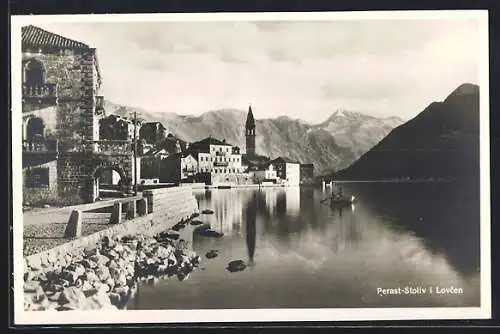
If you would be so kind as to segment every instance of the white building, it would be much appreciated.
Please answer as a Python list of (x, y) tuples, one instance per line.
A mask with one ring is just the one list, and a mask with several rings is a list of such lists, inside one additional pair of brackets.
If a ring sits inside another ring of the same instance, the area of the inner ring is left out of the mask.
[(181, 163), (181, 179), (187, 179), (188, 177), (192, 177), (196, 175), (198, 171), (198, 162), (196, 158), (193, 154), (185, 153), (187, 154), (182, 154)]
[(287, 158), (281, 157), (274, 159), (271, 163), (276, 171), (277, 177), (279, 181), (286, 185), (291, 186), (296, 186), (300, 185), (300, 163)]
[(226, 174), (235, 174), (242, 173), (243, 169), (241, 161), (241, 156), (239, 148), (231, 145), (223, 141), (210, 137), (191, 144), (189, 147), (189, 152), (196, 152), (198, 156), (198, 172), (201, 173)]
[(258, 167), (257, 170), (253, 171), (254, 179), (255, 183), (259, 184), (263, 182), (276, 182), (277, 178), (277, 173), (273, 165), (269, 163), (270, 164), (263, 165)]

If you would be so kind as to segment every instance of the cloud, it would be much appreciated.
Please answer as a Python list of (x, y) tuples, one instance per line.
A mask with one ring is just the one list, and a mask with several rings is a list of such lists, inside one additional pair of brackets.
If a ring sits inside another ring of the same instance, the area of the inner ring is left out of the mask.
[(104, 81), (104, 91), (106, 98), (118, 103), (129, 104), (151, 110), (195, 114), (214, 109), (231, 107), (245, 109), (250, 101), (254, 105), (256, 117), (274, 117), (285, 114), (313, 122), (321, 121), (337, 108), (354, 109), (378, 116), (391, 116), (412, 117), (432, 101), (443, 98), (464, 81), (478, 83), (478, 37), (477, 20), (415, 20), (334, 21), (330, 22), (180, 22), (44, 24), (40, 26), (56, 33), (85, 42), (97, 48)]

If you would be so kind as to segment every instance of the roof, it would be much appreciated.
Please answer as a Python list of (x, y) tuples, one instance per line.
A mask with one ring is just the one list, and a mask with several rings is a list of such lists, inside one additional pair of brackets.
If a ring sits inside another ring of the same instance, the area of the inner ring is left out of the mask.
[(145, 154), (148, 155), (156, 155), (161, 153), (164, 154), (168, 154), (168, 151), (162, 148), (163, 149), (159, 149), (155, 148), (155, 149), (150, 150)]
[[(88, 45), (84, 43), (53, 33), (43, 29), (32, 25), (21, 27), (22, 43), (24, 45), (43, 47), (69, 48), (80, 49), (84, 49), (95, 50)], [(101, 81), (101, 75), (98, 63), (97, 56), (96, 52), (94, 52), (95, 61), (97, 70), (98, 80)]]
[(22, 27), (22, 43), (25, 44), (40, 46), (48, 46), (66, 48), (90, 48), (89, 45), (67, 38), (57, 34), (53, 33), (32, 25)]
[(268, 164), (272, 161), (269, 157), (260, 155), (254, 155), (250, 156), (246, 154), (242, 154), (242, 163), (246, 165), (253, 166), (260, 166)]
[(255, 129), (255, 121), (252, 110), (251, 106), (249, 106), (249, 108), (246, 123), (246, 129)]
[[(169, 136), (165, 138), (159, 143), (159, 146), (165, 149), (170, 153), (175, 153), (178, 148), (182, 151), (186, 149), (186, 142), (173, 136)], [(178, 143), (179, 147), (177, 145)]]
[(106, 120), (119, 122), (120, 121), (133, 124), (133, 120), (130, 120), (129, 118), (114, 114), (109, 114), (109, 115), (103, 118), (102, 120)]
[(310, 163), (301, 163), (301, 167), (310, 167), (314, 168), (314, 164)]
[(169, 158), (185, 158), (189, 156), (192, 156), (196, 161), (197, 159), (197, 154), (194, 152), (186, 151), (181, 152), (172, 154), (169, 155)]
[(166, 129), (162, 123), (157, 121), (153, 121), (155, 122), (145, 122), (141, 125), (147, 127), (151, 126), (155, 126), (155, 128), (158, 124), (165, 129)]
[(299, 162), (298, 162), (286, 157), (278, 157), (271, 162), (274, 163), (288, 163), (299, 164)]
[(232, 146), (232, 145), (226, 142), (225, 141), (225, 140), (222, 141), (212, 137), (208, 137), (204, 139), (194, 143), (192, 143), (191, 148), (192, 146), (199, 147), (207, 147), (210, 145), (217, 145), (228, 146)]
[(182, 157), (183, 158), (187, 158), (185, 157), (191, 156), (196, 160), (197, 160), (197, 156), (196, 154), (192, 152), (185, 151), (181, 153), (180, 153)]

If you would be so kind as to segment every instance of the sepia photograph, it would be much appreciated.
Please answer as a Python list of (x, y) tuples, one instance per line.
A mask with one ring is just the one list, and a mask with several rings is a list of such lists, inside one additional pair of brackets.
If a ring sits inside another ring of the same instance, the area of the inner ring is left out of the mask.
[(14, 318), (16, 324), (72, 324), (461, 319), (488, 319), (491, 315), (490, 254), (488, 14), (486, 10), (381, 12), (46, 15), (13, 16), (11, 26), (12, 136), (14, 267)]

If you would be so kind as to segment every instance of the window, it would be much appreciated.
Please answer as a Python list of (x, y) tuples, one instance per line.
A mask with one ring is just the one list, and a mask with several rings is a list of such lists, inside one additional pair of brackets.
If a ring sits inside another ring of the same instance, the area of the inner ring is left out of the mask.
[(28, 188), (41, 188), (48, 187), (49, 185), (49, 168), (31, 168), (33, 169), (29, 169), (26, 173), (25, 180), (25, 186)]
[(24, 82), (29, 85), (35, 86), (42, 85), (45, 81), (45, 71), (42, 63), (35, 59), (31, 59), (25, 64), (24, 69)]
[(32, 118), (28, 121), (26, 131), (26, 138), (28, 141), (32, 141), (37, 137), (43, 137), (45, 125), (43, 120), (40, 118)]

